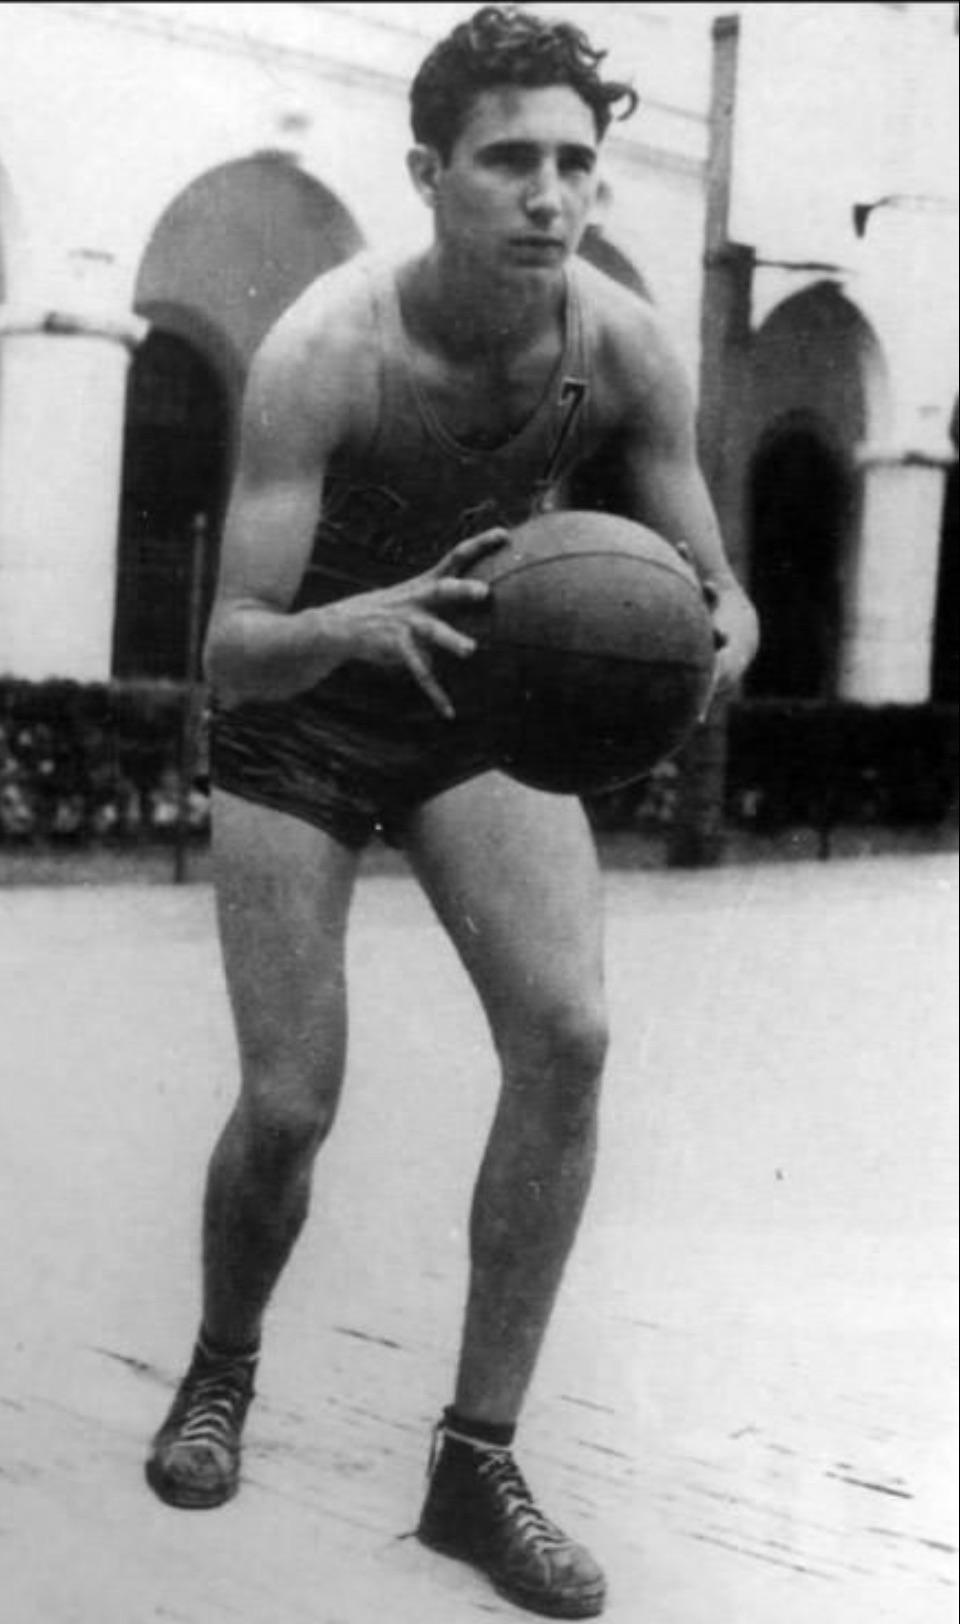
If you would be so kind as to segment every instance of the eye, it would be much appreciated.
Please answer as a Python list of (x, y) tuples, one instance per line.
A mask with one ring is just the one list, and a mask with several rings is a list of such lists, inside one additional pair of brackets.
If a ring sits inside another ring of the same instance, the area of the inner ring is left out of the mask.
[(561, 154), (559, 162), (560, 169), (566, 172), (588, 175), (593, 174), (596, 164), (595, 154), (586, 149), (573, 149)]
[(536, 163), (536, 155), (530, 147), (517, 143), (501, 143), (488, 149), (483, 158), (487, 165), (494, 168), (501, 168), (516, 172), (525, 172)]

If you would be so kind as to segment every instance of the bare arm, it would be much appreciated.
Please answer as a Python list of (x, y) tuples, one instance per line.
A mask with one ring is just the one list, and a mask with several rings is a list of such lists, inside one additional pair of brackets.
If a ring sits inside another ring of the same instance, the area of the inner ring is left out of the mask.
[(434, 675), (430, 653), (439, 648), (463, 657), (472, 653), (476, 644), (442, 617), (453, 608), (486, 597), (488, 587), (459, 577), (473, 560), (501, 541), (499, 533), (478, 537), (455, 548), (431, 570), (401, 585), (293, 613), (291, 608), (310, 557), (320, 512), (325, 471), (331, 454), (353, 433), (361, 432), (367, 354), (361, 317), (324, 309), (322, 290), (317, 303), (308, 295), (274, 329), (255, 358), (245, 398), (238, 469), (227, 512), (219, 582), (205, 650), (205, 671), (226, 705), (249, 699), (282, 699), (312, 687), (349, 658), (408, 671), (443, 715), (453, 711)]
[(638, 322), (635, 306), (629, 329), (618, 333), (609, 353), (621, 425), (616, 432), (618, 453), (617, 482), (624, 512), (676, 544), (695, 566), (712, 612), (718, 643), (716, 691), (728, 690), (739, 680), (755, 655), (758, 644), (758, 619), (727, 558), (715, 513), (697, 460), (693, 400), (683, 370), (655, 319), (644, 310)]
[[(315, 408), (304, 385), (301, 365), (295, 353), (296, 331), (275, 329), (254, 360), (245, 395), (238, 466), (225, 521), (218, 586), (205, 649), (206, 672), (226, 702), (249, 697), (280, 698), (318, 681), (337, 664), (337, 647), (316, 610), (288, 613), (308, 561), (319, 514), (326, 448), (314, 422)], [(336, 435), (335, 417), (324, 428)]]

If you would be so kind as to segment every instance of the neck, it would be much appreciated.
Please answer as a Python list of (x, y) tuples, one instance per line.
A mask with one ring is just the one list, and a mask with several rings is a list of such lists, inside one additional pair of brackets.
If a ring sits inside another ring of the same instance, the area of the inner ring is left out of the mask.
[(553, 328), (562, 317), (566, 281), (562, 269), (548, 277), (492, 277), (485, 268), (480, 274), (472, 264), (435, 246), (405, 267), (399, 276), (405, 311), (413, 329), (444, 349), (449, 354), (466, 359), (479, 354), (506, 354), (526, 349)]

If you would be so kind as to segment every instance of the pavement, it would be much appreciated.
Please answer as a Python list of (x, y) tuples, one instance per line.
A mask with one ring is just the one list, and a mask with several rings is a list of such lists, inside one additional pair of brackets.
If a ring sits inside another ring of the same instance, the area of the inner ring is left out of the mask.
[[(597, 1184), (525, 1416), (519, 1458), (547, 1510), (592, 1546), (610, 1574), (609, 1624), (944, 1624), (956, 1615), (956, 1328), (957, 858), (945, 854), (684, 872), (642, 871), (607, 874), (610, 997), (614, 1028)], [(273, 1304), (239, 1499), (215, 1513), (179, 1513), (157, 1503), (142, 1482), (142, 1457), (189, 1352), (197, 1315), (197, 1217), (207, 1154), (235, 1090), (235, 1059), (207, 885), (16, 887), (0, 894), (0, 978), (5, 1082), (0, 1140), (0, 1225), (5, 1241), (0, 1379), (0, 1594), (8, 1624), (450, 1624), (525, 1618), (468, 1568), (427, 1553), (413, 1540), (433, 1419), (448, 1399), (462, 1303), (467, 1203), (496, 1088), (487, 1037), (469, 985), (420, 894), (405, 875), (370, 873), (360, 884), (351, 937), (351, 1045), (346, 1103), (319, 1167), (312, 1217)]]

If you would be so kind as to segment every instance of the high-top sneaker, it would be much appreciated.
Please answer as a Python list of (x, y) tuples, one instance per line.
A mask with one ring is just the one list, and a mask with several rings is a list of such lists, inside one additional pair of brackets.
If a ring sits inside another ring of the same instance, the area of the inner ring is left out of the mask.
[(438, 1552), (468, 1561), (485, 1573), (497, 1590), (513, 1602), (542, 1615), (564, 1619), (595, 1618), (603, 1610), (606, 1588), (603, 1572), (586, 1549), (573, 1541), (539, 1510), (510, 1450), (459, 1436), (441, 1422), (430, 1467), (430, 1483), (417, 1531), (420, 1541)]
[(209, 1351), (199, 1339), (189, 1368), (182, 1381), (166, 1419), (153, 1440), (145, 1470), (148, 1483), (164, 1502), (185, 1509), (204, 1509), (218, 1506), (236, 1495), (239, 1484), (242, 1427), (253, 1396), (257, 1354), (225, 1355)]

